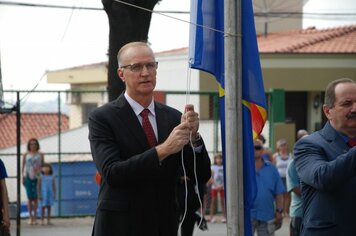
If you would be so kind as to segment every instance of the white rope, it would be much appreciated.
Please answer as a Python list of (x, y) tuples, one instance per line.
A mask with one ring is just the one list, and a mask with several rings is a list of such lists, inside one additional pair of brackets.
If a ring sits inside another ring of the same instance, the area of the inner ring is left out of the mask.
[(181, 227), (185, 219), (187, 211), (187, 204), (188, 192), (187, 181), (187, 177), (185, 168), (184, 163), (184, 153), (182, 148), (181, 154), (181, 158), (183, 173), (184, 178), (185, 192), (185, 197), (184, 208), (184, 212), (181, 220), (179, 226), (178, 231), (180, 235)]
[[(199, 202), (200, 206), (200, 213), (201, 217), (199, 222), (198, 227), (200, 227), (203, 221), (203, 209), (202, 202), (199, 190), (199, 184), (196, 171), (196, 156), (193, 143), (192, 140), (192, 132), (190, 132), (190, 136), (189, 141), (191, 147), (193, 151), (193, 155), (194, 165), (193, 164), (195, 183), (195, 187), (194, 189), (198, 197)], [(183, 171), (185, 187), (185, 198), (184, 213), (179, 226), (178, 232), (181, 234), (181, 227), (185, 219), (187, 211), (187, 202), (188, 194), (187, 181), (187, 177), (185, 168), (184, 163), (184, 158), (183, 149), (181, 152), (181, 158)], [(191, 82), (191, 69), (189, 65), (188, 64), (187, 76), (187, 80), (186, 99), (186, 104), (189, 104), (190, 100)], [(192, 63), (189, 61), (188, 59), (189, 63)], [(194, 236), (194, 232), (193, 230), (193, 234)]]

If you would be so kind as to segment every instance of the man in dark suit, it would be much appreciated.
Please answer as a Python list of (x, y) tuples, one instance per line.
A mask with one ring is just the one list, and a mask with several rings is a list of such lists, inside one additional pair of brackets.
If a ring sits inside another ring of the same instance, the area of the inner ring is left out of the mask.
[[(151, 49), (146, 43), (138, 42), (133, 42), (122, 47), (118, 54), (119, 67), (118, 75), (126, 83), (126, 91), (116, 100), (94, 110), (89, 117), (89, 137), (93, 158), (98, 170), (102, 177), (100, 188), (97, 210), (92, 235), (97, 236), (170, 236), (177, 235), (178, 217), (175, 189), (177, 174), (183, 159), (186, 172), (190, 179), (195, 180), (194, 170), (196, 172), (198, 183), (206, 183), (210, 177), (210, 160), (202, 140), (198, 132), (199, 124), (199, 118), (192, 105), (187, 105), (183, 116), (178, 110), (154, 101), (153, 93), (156, 83), (156, 73), (157, 63)], [(196, 171), (194, 168), (194, 157), (196, 161)]]
[(303, 208), (303, 219), (301, 235), (324, 236), (333, 236), (337, 235), (348, 236), (356, 235), (356, 147), (352, 147), (356, 141), (356, 82), (350, 79), (340, 79), (332, 82), (326, 88), (323, 110), (328, 120), (323, 129), (299, 140), (295, 146), (295, 160), (297, 171), (301, 181)]

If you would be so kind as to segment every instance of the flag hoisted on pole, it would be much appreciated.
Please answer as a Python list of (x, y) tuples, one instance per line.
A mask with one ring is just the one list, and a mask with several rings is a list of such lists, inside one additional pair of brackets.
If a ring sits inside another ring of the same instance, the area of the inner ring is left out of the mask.
[(264, 89), (258, 51), (252, 4), (252, 0), (242, 0), (238, 1), (230, 0), (191, 0), (191, 22), (189, 48), (190, 67), (208, 72), (214, 75), (219, 84), (221, 129), (222, 139), (222, 146), (225, 159), (227, 212), (228, 216), (228, 235), (252, 235), (250, 211), (256, 194), (256, 185), (254, 159), (253, 139), (259, 135), (263, 128), (267, 115)]

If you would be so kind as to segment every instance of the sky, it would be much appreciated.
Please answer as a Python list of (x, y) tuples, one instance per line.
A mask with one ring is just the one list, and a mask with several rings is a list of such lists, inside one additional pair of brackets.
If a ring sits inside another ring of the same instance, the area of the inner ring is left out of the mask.
[[(62, 9), (40, 8), (0, 5), (0, 47), (2, 78), (4, 90), (30, 90), (39, 83), (38, 89), (47, 89), (58, 90), (67, 89), (69, 85), (46, 84), (45, 71), (105, 61), (107, 60), (108, 37), (109, 31), (107, 16), (104, 11), (95, 11)], [(188, 46), (189, 36), (189, 24), (181, 21), (159, 15), (153, 13), (149, 35), (149, 41), (155, 52)], [(317, 10), (322, 12), (333, 11), (337, 8), (341, 12), (349, 11), (356, 12), (356, 0), (309, 0), (305, 6), (304, 10), (313, 12)], [(39, 0), (6, 0), (8, 1), (17, 2), (89, 7), (102, 8), (101, 0), (53, 0), (49, 1)], [(190, 5), (190, 0), (162, 0), (153, 10), (189, 11)], [(346, 24), (339, 20), (334, 21), (320, 21), (319, 25)], [(190, 20), (188, 14), (170, 14), (170, 16), (179, 18), (186, 21)], [(315, 25), (316, 20), (310, 19), (311, 22), (307, 22), (302, 26)]]
[[(11, 89), (16, 89), (30, 90), (37, 84), (46, 70), (50, 70), (98, 62), (107, 60), (107, 56), (109, 28), (107, 16), (104, 11), (73, 10), (65, 9), (37, 8), (0, 5), (0, 46), (3, 86), (4, 90)], [(154, 15), (151, 22), (149, 38), (154, 51), (160, 51), (187, 46), (188, 40), (189, 24), (158, 15)], [(189, 11), (189, 0), (163, 0), (154, 10)], [(88, 0), (82, 1), (75, 0), (66, 2), (67, 6), (81, 6), (102, 8), (101, 0)], [(46, 78), (42, 78), (41, 82), (37, 89), (62, 89), (68, 86), (50, 85), (46, 83)], [(45, 1), (34, 0), (19, 0), (18, 2), (49, 4)], [(171, 16), (189, 20), (189, 14), (172, 14)], [(54, 5), (65, 5), (60, 1), (50, 1)], [(162, 29), (162, 22), (166, 24)]]
[[(349, 13), (356, 14), (356, 0), (309, 0), (304, 6), (304, 12), (321, 13)], [(303, 29), (312, 26), (317, 26), (317, 28), (324, 28), (352, 24), (356, 24), (356, 19), (355, 15), (347, 17), (341, 16), (330, 16), (323, 18), (325, 19), (320, 19), (320, 17), (310, 16), (304, 18), (303, 23)]]

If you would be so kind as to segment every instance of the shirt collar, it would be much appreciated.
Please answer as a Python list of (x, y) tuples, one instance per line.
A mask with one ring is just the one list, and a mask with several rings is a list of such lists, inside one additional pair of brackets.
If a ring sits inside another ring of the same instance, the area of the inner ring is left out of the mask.
[(352, 138), (350, 138), (347, 136), (339, 132), (338, 133), (341, 137), (344, 142), (347, 143), (350, 141), (348, 140), (356, 140), (356, 137)]
[(347, 143), (349, 139), (349, 137), (339, 132), (337, 132), (344, 142)]
[[(130, 105), (136, 115), (137, 116), (141, 115), (140, 114), (145, 108), (129, 96), (126, 91), (125, 91), (124, 95), (126, 99)], [(154, 117), (155, 117), (155, 112), (154, 99), (152, 99), (152, 100), (148, 107), (147, 108)]]

